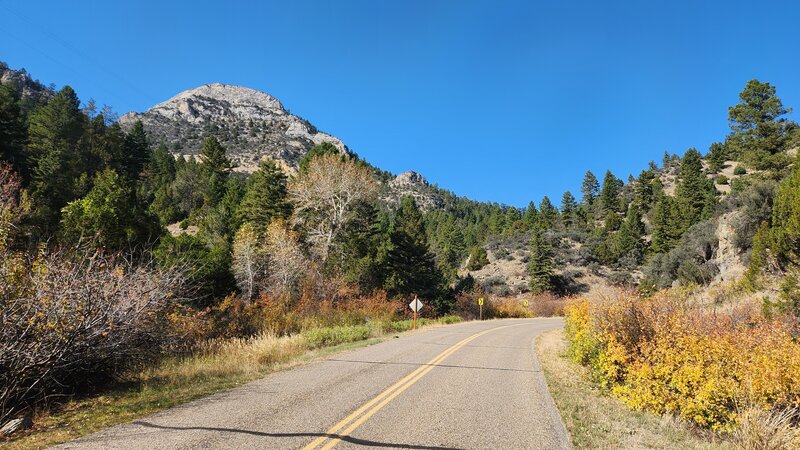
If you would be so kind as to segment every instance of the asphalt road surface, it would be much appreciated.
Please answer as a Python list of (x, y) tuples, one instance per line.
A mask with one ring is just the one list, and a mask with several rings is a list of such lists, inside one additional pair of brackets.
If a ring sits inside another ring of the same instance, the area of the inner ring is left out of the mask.
[(562, 326), (562, 319), (510, 319), (468, 323), (425, 329), (374, 345), (333, 355), (327, 359), (295, 369), (272, 374), (260, 380), (123, 425), (113, 427), (66, 444), (61, 448), (179, 449), (212, 448), (259, 449), (397, 448), (404, 449), (549, 449), (570, 448), (567, 434), (547, 389), (533, 349), (533, 341), (540, 332)]

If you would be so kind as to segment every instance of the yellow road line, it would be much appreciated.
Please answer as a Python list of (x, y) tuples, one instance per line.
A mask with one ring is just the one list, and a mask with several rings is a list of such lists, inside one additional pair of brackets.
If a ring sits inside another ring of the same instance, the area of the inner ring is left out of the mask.
[(473, 340), (487, 333), (514, 325), (508, 325), (494, 328), (477, 333), (462, 340), (445, 350), (428, 362), (424, 364), (368, 402), (326, 431), (325, 435), (317, 438), (301, 450), (312, 450), (325, 443), (321, 450), (328, 450), (332, 448), (372, 416), (379, 410), (424, 376), (445, 359)]

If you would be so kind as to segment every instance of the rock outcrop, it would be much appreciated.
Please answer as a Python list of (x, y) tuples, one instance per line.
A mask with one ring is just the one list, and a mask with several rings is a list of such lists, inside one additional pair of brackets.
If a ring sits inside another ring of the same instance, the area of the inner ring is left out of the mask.
[(397, 204), (404, 196), (411, 196), (422, 210), (429, 210), (443, 208), (444, 202), (438, 190), (433, 186), (421, 175), (414, 171), (407, 171), (398, 175), (392, 180), (388, 182), (388, 195), (385, 196), (384, 200), (391, 204)]

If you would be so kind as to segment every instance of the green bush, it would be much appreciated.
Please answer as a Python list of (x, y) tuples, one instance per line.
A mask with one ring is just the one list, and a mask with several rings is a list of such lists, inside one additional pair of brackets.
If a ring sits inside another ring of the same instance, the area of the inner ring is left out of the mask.
[(368, 339), (371, 335), (371, 328), (366, 325), (354, 325), (352, 326), (339, 326), (310, 329), (303, 333), (310, 348), (319, 348), (364, 340)]
[(450, 315), (446, 316), (443, 316), (436, 321), (442, 324), (453, 324), (462, 322), (463, 320), (460, 316), (454, 315)]
[(727, 185), (729, 184), (729, 180), (727, 176), (723, 175), (720, 175), (716, 177), (716, 184), (723, 185)]
[(745, 170), (744, 167), (740, 166), (736, 166), (734, 170), (733, 174), (738, 176), (747, 174), (746, 168)]

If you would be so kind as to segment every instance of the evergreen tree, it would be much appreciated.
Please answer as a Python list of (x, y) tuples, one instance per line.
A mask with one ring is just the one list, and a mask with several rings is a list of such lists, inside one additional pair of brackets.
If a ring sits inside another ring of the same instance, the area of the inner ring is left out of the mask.
[(707, 158), (709, 165), (709, 169), (713, 172), (717, 172), (721, 171), (725, 162), (729, 157), (727, 149), (725, 145), (721, 143), (716, 142), (711, 144)]
[(367, 294), (381, 288), (379, 254), (383, 241), (388, 234), (390, 221), (386, 214), (379, 210), (373, 202), (361, 201), (354, 206), (351, 216), (335, 243), (332, 257), (328, 258), (328, 272), (341, 273), (345, 279), (357, 285), (362, 293)]
[(656, 204), (652, 211), (651, 224), (652, 229), (651, 236), (651, 250), (656, 254), (668, 252), (673, 246), (676, 239), (677, 230), (675, 230), (675, 223), (672, 217), (674, 199), (664, 195)]
[(422, 216), (413, 198), (407, 196), (402, 199), (400, 207), (395, 216), (389, 235), (389, 248), (385, 263), (385, 287), (390, 296), (395, 297), (399, 296), (408, 297), (417, 295), (424, 299), (436, 300), (439, 296), (442, 279), (435, 262), (434, 255), (429, 249)]
[(505, 214), (504, 223), (505, 221), (505, 227), (504, 234), (510, 236), (520, 229), (522, 225), (522, 215), (518, 209), (512, 206), (507, 208)]
[(639, 264), (643, 261), (644, 253), (644, 242), (645, 228), (642, 219), (642, 211), (635, 205), (631, 205), (627, 212), (625, 221), (621, 226), (618, 233), (615, 235), (616, 259), (627, 256), (632, 258), (635, 264)]
[(791, 137), (791, 132), (797, 128), (797, 124), (784, 118), (791, 110), (784, 107), (781, 100), (777, 97), (775, 87), (768, 83), (763, 83), (758, 80), (754, 79), (748, 82), (739, 96), (741, 103), (729, 108), (729, 118), (731, 133), (727, 136), (725, 144), (730, 152), (736, 157), (740, 158), (756, 169), (780, 169), (787, 163), (786, 156), (784, 152)]
[(599, 198), (601, 207), (605, 215), (617, 212), (620, 207), (620, 201), (619, 197), (620, 191), (620, 180), (617, 179), (609, 169), (605, 175)]
[(797, 159), (790, 175), (781, 181), (775, 194), (772, 216), (772, 247), (776, 255), (784, 262), (788, 261), (797, 262), (800, 258), (800, 159)]
[(749, 265), (742, 279), (744, 286), (753, 292), (759, 288), (759, 282), (762, 275), (767, 266), (767, 249), (769, 241), (770, 230), (768, 221), (762, 221), (753, 237), (753, 242)]
[(138, 179), (150, 157), (150, 148), (144, 127), (141, 121), (137, 120), (125, 137), (124, 150), (121, 171), (132, 179)]
[(288, 200), (287, 185), (287, 177), (279, 167), (272, 161), (261, 162), (259, 169), (250, 176), (247, 182), (245, 193), (238, 211), (238, 217), (241, 222), (251, 222), (259, 233), (263, 232), (272, 220), (278, 218), (285, 219), (289, 217), (291, 210)]
[(679, 183), (676, 189), (676, 199), (682, 208), (682, 220), (685, 228), (710, 217), (713, 213), (716, 202), (716, 189), (712, 180), (707, 177), (703, 170), (701, 156), (696, 149), (690, 148), (683, 157), (678, 176)]
[(12, 164), (17, 172), (24, 177), (23, 179), (27, 178), (27, 166), (23, 151), (23, 146), (26, 135), (25, 122), (19, 104), (19, 95), (17, 91), (10, 86), (4, 84), (0, 84), (0, 160), (5, 160)]
[(53, 96), (49, 102), (32, 113), (30, 119), (28, 148), (33, 163), (32, 180), (34, 202), (37, 206), (34, 220), (47, 235), (58, 220), (58, 214), (62, 207), (75, 198), (76, 191), (75, 182), (83, 172), (79, 162), (84, 161), (81, 144), (86, 118), (80, 109), (78, 97), (70, 87), (66, 86)]
[(233, 177), (228, 179), (224, 194), (218, 203), (205, 214), (199, 221), (199, 229), (201, 234), (209, 245), (213, 248), (222, 248), (230, 245), (232, 239), (240, 225), (238, 218), (238, 209), (245, 191), (244, 185), (239, 178)]
[(117, 123), (107, 127), (105, 117), (100, 113), (89, 122), (82, 138), (85, 149), (83, 153), (84, 160), (80, 164), (87, 175), (91, 177), (107, 168), (112, 168), (119, 174), (124, 174), (122, 160), (125, 153), (124, 144), (125, 135)]
[(541, 228), (546, 229), (553, 229), (557, 224), (559, 216), (558, 210), (546, 195), (540, 203), (540, 207), (538, 223)]
[(536, 227), (532, 232), (530, 244), (530, 253), (528, 265), (528, 272), (530, 279), (529, 283), (531, 291), (535, 294), (539, 294), (553, 289), (553, 253), (550, 245), (546, 238), (544, 230), (540, 227)]
[(226, 155), (226, 150), (213, 135), (206, 139), (201, 150), (200, 155), (201, 165), (207, 181), (205, 196), (205, 204), (212, 207), (218, 203), (224, 194), (228, 176), (232, 168), (232, 164)]
[(644, 211), (649, 211), (653, 206), (655, 199), (654, 183), (656, 180), (657, 171), (653, 168), (654, 165), (651, 161), (651, 167), (647, 170), (642, 171), (636, 181), (634, 187), (634, 198), (633, 203)]
[(469, 263), (467, 267), (468, 270), (473, 271), (479, 270), (488, 264), (489, 265), (488, 256), (485, 250), (482, 246), (475, 246), (470, 250), (469, 259)]
[(113, 251), (126, 250), (155, 239), (160, 233), (156, 220), (147, 214), (137, 203), (134, 189), (130, 181), (120, 176), (112, 169), (107, 169), (96, 176), (93, 188), (85, 197), (69, 203), (63, 210), (61, 225), (63, 238), (68, 242), (79, 246), (84, 245), (94, 248), (103, 247)]
[(570, 229), (575, 225), (578, 206), (574, 197), (568, 190), (562, 195), (561, 206), (561, 214), (563, 225), (564, 223), (565, 228)]
[(538, 219), (538, 211), (534, 202), (531, 201), (526, 209), (523, 217), (523, 221), (525, 225), (525, 228), (529, 230), (536, 226)]
[(599, 190), (599, 183), (597, 178), (591, 171), (587, 171), (584, 177), (581, 187), (582, 198), (581, 200), (582, 204), (589, 206), (593, 205), (596, 198), (597, 198)]

